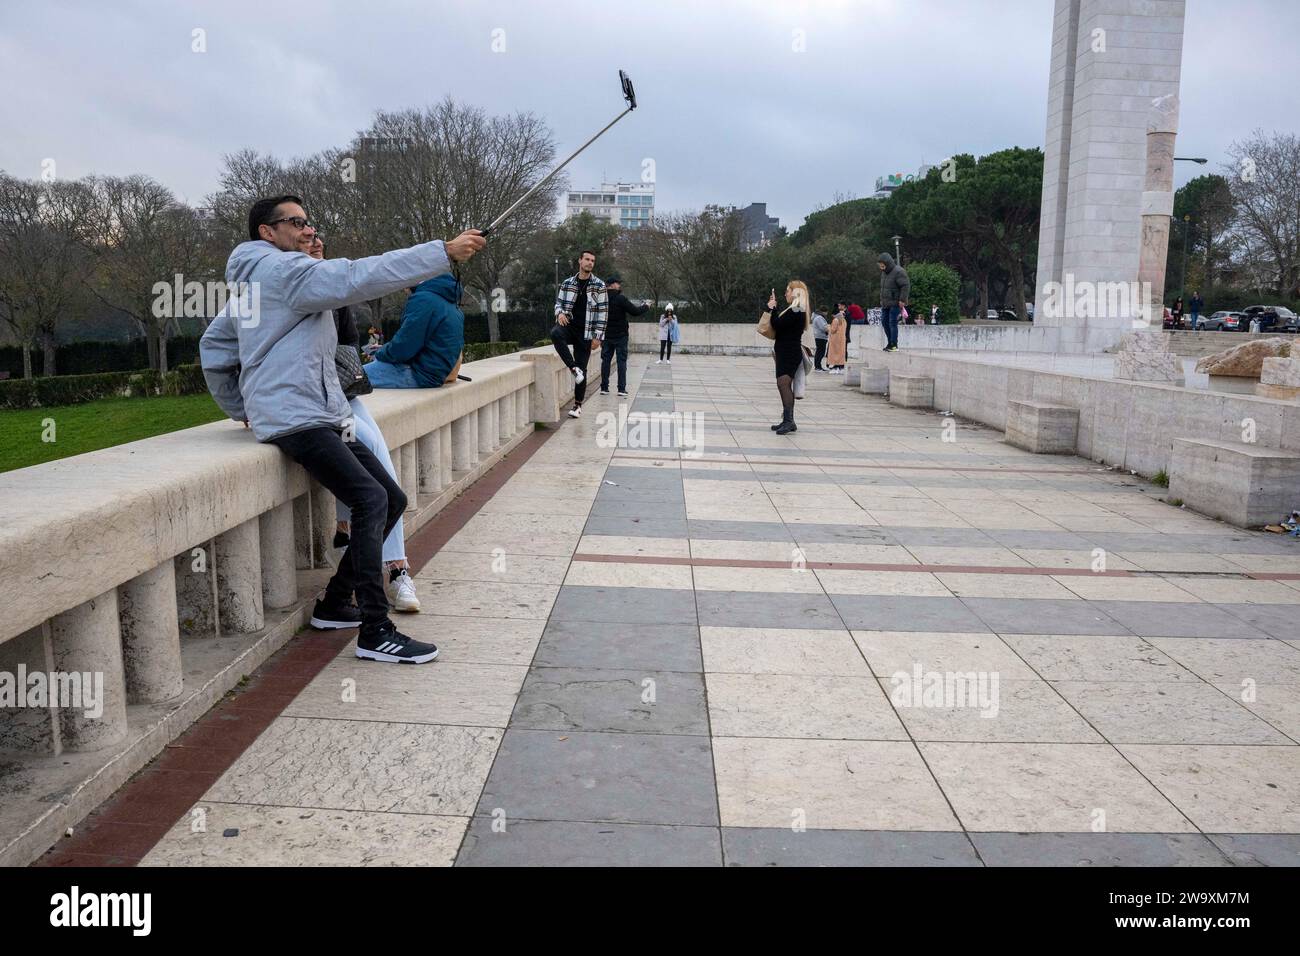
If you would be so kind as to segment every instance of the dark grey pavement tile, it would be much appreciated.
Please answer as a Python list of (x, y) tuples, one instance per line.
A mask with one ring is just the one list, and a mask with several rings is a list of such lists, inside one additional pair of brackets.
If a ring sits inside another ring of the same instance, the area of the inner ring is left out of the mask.
[(534, 668), (528, 673), (508, 726), (542, 730), (655, 733), (708, 736), (709, 728), (703, 674), (641, 670), (619, 670), (604, 668)]
[(810, 830), (797, 833), (790, 829), (727, 828), (722, 830), (726, 866), (831, 866), (848, 867), (899, 866), (981, 866), (968, 838), (961, 832), (902, 831)]
[(609, 517), (640, 518), (642, 522), (664, 520), (679, 522), (686, 522), (686, 509), (684, 501), (632, 499), (618, 500), (604, 500), (598, 497), (594, 503), (590, 512), (590, 518), (605, 518)]
[[(693, 591), (644, 588), (575, 586), (563, 586), (560, 590), (550, 616), (550, 621), (584, 621), (588, 622), (646, 624), (682, 624), (693, 625), (697, 623)], [(608, 633), (611, 628), (601, 628)]]
[(477, 815), (491, 817), (494, 810), (501, 809), (507, 818), (716, 826), (718, 821), (711, 747), (708, 737), (644, 734), (537, 731), (510, 728), (504, 736), (478, 806)]
[(989, 627), (957, 598), (880, 595), (858, 595), (837, 594), (830, 596), (843, 621), (843, 626), (856, 630), (976, 633), (990, 631)]
[(1089, 536), (1063, 531), (989, 529), (985, 533), (1001, 546), (1011, 549), (1062, 550), (1085, 551), (1096, 547)]
[[(1177, 602), (1099, 601), (1087, 602), (1112, 617), (1130, 631), (1143, 637), (1194, 637), (1267, 639), (1269, 635), (1213, 605), (1202, 603)], [(1047, 633), (1066, 633), (1052, 631)]]
[(793, 542), (791, 534), (784, 522), (711, 520), (692, 519), (688, 521), (689, 537), (700, 539), (741, 540)]
[(950, 529), (891, 527), (888, 530), (895, 542), (905, 547), (916, 546), (970, 548), (992, 548), (1000, 546), (988, 534), (978, 529), (954, 528)]
[(714, 827), (578, 823), (554, 821), (504, 821), (504, 830), (494, 831), (492, 818), (478, 817), (471, 822), (456, 866), (566, 866), (593, 867), (720, 866), (722, 857), (718, 829)]
[(1096, 602), (1060, 599), (962, 598), (963, 603), (994, 632), (1016, 634), (1123, 635), (1131, 633), (1125, 624), (1107, 613), (1107, 607), (1113, 603), (1137, 603), (1133, 602)]
[(703, 672), (698, 628), (693, 624), (644, 624), (624, 623), (603, 625), (595, 622), (559, 621), (552, 619), (545, 628), (533, 662), (533, 666), (633, 668), (674, 671)]
[(1274, 637), (1285, 640), (1300, 640), (1300, 606), (1279, 604), (1217, 604), (1213, 606)]
[(1033, 833), (975, 833), (970, 836), (987, 866), (1060, 867), (1091, 866), (1230, 866), (1220, 851), (1204, 835), (1191, 833), (1075, 833), (1055, 832)]
[(1200, 552), (1216, 554), (1239, 553), (1280, 554), (1296, 554), (1295, 545), (1284, 537), (1259, 532), (1234, 534), (1158, 533), (1153, 531), (1145, 533), (1133, 532), (1089, 532), (1087, 536), (1097, 545), (1113, 552), (1140, 551), (1164, 553)]
[(1259, 834), (1208, 834), (1209, 838), (1224, 852), (1234, 864), (1246, 866), (1276, 866), (1295, 867), (1300, 866), (1300, 834), (1290, 833), (1272, 834), (1263, 833)]
[(828, 523), (824, 524), (808, 523), (799, 523), (789, 525), (791, 535), (798, 544), (833, 543), (845, 543), (883, 545), (896, 543), (892, 530), (878, 527)]
[(654, 517), (645, 518), (623, 515), (589, 517), (582, 532), (588, 535), (606, 535), (644, 537), (662, 537), (683, 538), (688, 537), (687, 521), (683, 519), (674, 519)]
[(713, 591), (700, 591), (695, 593), (700, 626), (754, 627), (808, 629), (842, 629), (844, 625), (830, 600), (823, 594)]

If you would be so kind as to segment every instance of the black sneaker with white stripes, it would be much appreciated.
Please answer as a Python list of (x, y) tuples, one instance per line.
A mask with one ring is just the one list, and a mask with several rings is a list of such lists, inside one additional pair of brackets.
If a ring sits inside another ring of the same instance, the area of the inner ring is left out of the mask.
[(368, 632), (363, 632), (358, 638), (356, 649), (356, 658), (395, 663), (420, 664), (433, 660), (438, 656), (438, 649), (435, 645), (417, 641), (399, 632), (391, 621), (386, 621)]

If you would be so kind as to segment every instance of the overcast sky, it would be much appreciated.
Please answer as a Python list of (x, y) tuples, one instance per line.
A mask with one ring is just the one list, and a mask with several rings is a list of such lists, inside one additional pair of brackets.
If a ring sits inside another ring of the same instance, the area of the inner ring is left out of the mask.
[[(493, 112), (534, 111), (550, 122), (564, 156), (622, 109), (615, 72), (624, 67), (636, 82), (640, 106), (570, 167), (573, 186), (639, 179), (644, 159), (654, 159), (660, 211), (762, 201), (790, 227), (837, 194), (870, 195), (877, 175), (914, 170), (956, 152), (984, 153), (1015, 145), (1043, 145), (1052, 0), (643, 0), (636, 2), (473, 0), (226, 0), (204, 3), (181, 0), (0, 0), (0, 168), (16, 176), (39, 176), (43, 159), (54, 158), (58, 177), (146, 172), (195, 203), (215, 188), (223, 154), (247, 146), (285, 158), (345, 144), (377, 108), (417, 107), (449, 95)], [(1256, 129), (1300, 131), (1300, 3), (1295, 0), (1188, 0), (1178, 153), (1210, 157), (1211, 167), (1178, 164), (1179, 183), (1222, 162), (1229, 144)], [(206, 53), (191, 52), (193, 30), (205, 30)]]

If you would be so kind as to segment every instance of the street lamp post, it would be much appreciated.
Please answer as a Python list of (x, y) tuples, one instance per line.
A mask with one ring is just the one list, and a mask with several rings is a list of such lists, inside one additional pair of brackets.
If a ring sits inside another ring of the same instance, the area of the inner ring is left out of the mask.
[(895, 234), (892, 238), (895, 246), (895, 260), (898, 265), (901, 266), (901, 255), (900, 246), (901, 236)]
[(558, 256), (554, 258), (555, 268), (555, 284), (558, 289), (559, 283), (559, 279), (558, 274), (559, 258)]
[(1185, 298), (1185, 284), (1187, 267), (1188, 245), (1188, 239), (1191, 226), (1191, 218), (1190, 214), (1185, 214), (1183, 218), (1184, 224), (1183, 260), (1182, 267), (1182, 274), (1180, 284), (1180, 299)]

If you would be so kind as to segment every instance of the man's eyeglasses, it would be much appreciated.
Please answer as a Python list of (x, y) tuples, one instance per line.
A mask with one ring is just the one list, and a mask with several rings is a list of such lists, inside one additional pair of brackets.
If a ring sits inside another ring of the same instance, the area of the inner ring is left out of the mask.
[(274, 227), (276, 225), (283, 222), (289, 223), (298, 229), (304, 229), (310, 226), (315, 228), (315, 224), (306, 218), (294, 216), (292, 217), (284, 217), (270, 221), (266, 225)]

